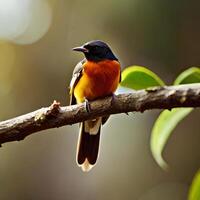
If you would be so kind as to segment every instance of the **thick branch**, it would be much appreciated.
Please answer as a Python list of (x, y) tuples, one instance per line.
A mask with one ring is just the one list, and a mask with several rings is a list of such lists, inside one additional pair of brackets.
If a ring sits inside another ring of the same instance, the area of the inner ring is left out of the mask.
[(151, 89), (145, 90), (136, 91), (132, 93), (118, 95), (113, 98), (109, 97), (95, 101), (90, 103), (90, 110), (89, 114), (85, 108), (85, 104), (82, 104), (64, 107), (60, 107), (59, 103), (55, 102), (49, 107), (40, 109), (30, 113), (8, 120), (0, 122), (0, 144), (7, 142), (14, 141), (18, 141), (23, 139), (27, 136), (33, 133), (43, 130), (62, 126), (76, 123), (97, 117), (104, 116), (109, 114), (126, 113), (136, 111), (142, 112), (146, 110), (155, 109), (169, 109), (177, 107), (200, 107), (200, 84), (189, 84), (191, 85), (186, 85), (163, 87), (156, 87)]

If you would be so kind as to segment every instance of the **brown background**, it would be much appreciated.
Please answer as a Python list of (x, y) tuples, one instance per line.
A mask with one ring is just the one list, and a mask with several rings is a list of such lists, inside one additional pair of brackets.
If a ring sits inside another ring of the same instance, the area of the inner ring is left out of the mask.
[[(44, 37), (34, 44), (21, 46), (3, 42), (0, 43), (0, 120), (4, 120), (51, 104), (54, 99), (60, 101), (62, 105), (68, 104), (68, 88), (73, 68), (83, 56), (71, 51), (72, 47), (79, 45), (89, 40), (98, 39), (108, 42), (121, 61), (122, 67), (133, 65), (139, 65), (146, 66), (158, 74), (167, 84), (171, 84), (177, 75), (189, 66), (199, 66), (200, 62), (200, 28), (199, 24), (200, 20), (199, 2), (194, 0), (189, 1), (183, 0), (168, 1), (164, 0), (109, 0), (105, 1), (73, 0), (50, 0), (53, 13), (52, 23), (48, 32)], [(44, 131), (30, 136), (23, 141), (4, 144), (0, 151), (0, 199), (5, 200), (47, 200), (64, 200), (68, 199), (99, 200), (135, 199), (140, 200), (181, 200), (186, 199), (188, 188), (195, 173), (200, 165), (199, 141), (200, 137), (199, 130), (199, 110), (197, 109), (178, 126), (170, 139), (164, 152), (164, 156), (170, 165), (170, 172), (165, 172), (159, 168), (153, 159), (149, 148), (150, 131), (159, 111), (150, 111), (142, 114), (134, 113), (129, 116), (123, 114), (112, 116), (102, 131), (101, 150), (97, 166), (89, 173), (84, 173), (76, 166), (75, 155), (78, 132), (78, 125), (68, 126), (61, 128)]]

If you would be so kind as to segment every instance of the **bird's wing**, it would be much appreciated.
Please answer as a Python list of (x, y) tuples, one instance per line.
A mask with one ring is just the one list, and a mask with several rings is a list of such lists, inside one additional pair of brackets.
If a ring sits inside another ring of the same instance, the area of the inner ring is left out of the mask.
[(76, 100), (74, 94), (74, 89), (76, 85), (80, 79), (82, 75), (83, 67), (83, 65), (86, 61), (86, 59), (84, 59), (81, 61), (75, 66), (72, 77), (70, 84), (70, 105), (72, 105), (76, 104)]

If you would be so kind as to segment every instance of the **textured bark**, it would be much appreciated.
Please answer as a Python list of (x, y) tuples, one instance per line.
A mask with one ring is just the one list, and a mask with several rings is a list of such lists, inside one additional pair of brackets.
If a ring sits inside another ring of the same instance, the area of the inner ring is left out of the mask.
[(200, 84), (189, 84), (187, 85), (173, 86), (157, 87), (145, 90), (141, 90), (126, 94), (120, 94), (113, 97), (109, 97), (91, 102), (90, 103), (90, 112), (87, 111), (84, 103), (82, 104), (64, 107), (61, 107), (59, 103), (55, 101), (50, 107), (42, 108), (33, 112), (8, 120), (0, 122), (0, 145), (6, 142), (23, 140), (27, 136), (33, 133), (43, 130), (73, 124), (100, 116), (104, 116), (110, 114), (124, 113), (133, 112), (142, 112), (146, 110), (155, 109), (171, 109), (177, 107), (200, 107)]

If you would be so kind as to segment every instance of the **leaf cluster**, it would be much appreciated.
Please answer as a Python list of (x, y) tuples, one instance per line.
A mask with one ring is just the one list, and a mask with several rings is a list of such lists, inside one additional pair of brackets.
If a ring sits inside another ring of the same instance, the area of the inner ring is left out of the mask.
[[(188, 115), (192, 112), (193, 108), (175, 108), (171, 110), (165, 110), (161, 112), (154, 124), (151, 134), (150, 145), (152, 154), (157, 163), (161, 168), (166, 169), (169, 167), (162, 157), (162, 153), (165, 146), (170, 136), (177, 125), (180, 122)], [(135, 90), (145, 89), (156, 86), (164, 86), (165, 84), (163, 80), (160, 77), (150, 70), (144, 67), (138, 66), (132, 66), (125, 69), (122, 73), (122, 80), (120, 84), (122, 87), (126, 87)], [(200, 67), (192, 67), (180, 73), (174, 81), (174, 85), (186, 84), (199, 83), (200, 81)], [(189, 200), (196, 200), (200, 199), (200, 171), (198, 171), (194, 179), (189, 192)]]

